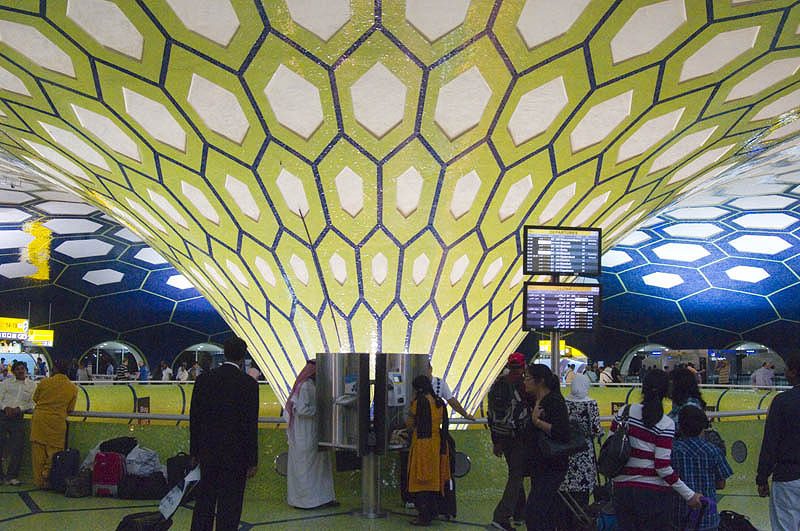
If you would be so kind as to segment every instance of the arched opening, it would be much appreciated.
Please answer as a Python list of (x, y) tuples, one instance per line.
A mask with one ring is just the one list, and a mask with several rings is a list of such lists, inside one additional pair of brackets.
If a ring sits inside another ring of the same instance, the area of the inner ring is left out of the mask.
[(95, 379), (113, 379), (115, 372), (121, 363), (125, 363), (130, 374), (138, 373), (138, 363), (142, 362), (149, 368), (147, 360), (138, 348), (127, 342), (113, 340), (97, 344), (86, 351), (79, 360), (79, 364), (86, 362), (87, 368)]
[(689, 357), (682, 351), (675, 351), (664, 345), (655, 343), (647, 343), (638, 345), (632, 348), (625, 353), (620, 360), (620, 371), (626, 381), (638, 381), (640, 372), (642, 367), (647, 369), (656, 368), (663, 370), (674, 367), (676, 365), (690, 361), (700, 361)]
[[(565, 340), (561, 340), (559, 347), (559, 376), (563, 379), (568, 367), (573, 364), (573, 370), (577, 373), (582, 373), (588, 362), (588, 358), (583, 352), (576, 348), (566, 344)], [(550, 366), (551, 352), (552, 352), (551, 341), (548, 339), (539, 339), (539, 351), (534, 357), (533, 362), (544, 364)]]
[(731, 366), (731, 377), (733, 382), (743, 385), (750, 385), (750, 376), (765, 363), (769, 363), (775, 374), (773, 381), (774, 385), (788, 385), (785, 375), (785, 362), (780, 355), (769, 347), (760, 343), (743, 341), (732, 344), (724, 352)]
[(182, 366), (189, 372), (189, 379), (196, 379), (197, 373), (193, 368), (197, 363), (198, 366), (207, 365), (203, 370), (211, 369), (218, 366), (224, 362), (224, 354), (223, 349), (220, 345), (213, 343), (207, 342), (195, 344), (183, 350), (175, 359), (172, 364), (172, 368), (175, 379), (178, 379), (179, 368)]

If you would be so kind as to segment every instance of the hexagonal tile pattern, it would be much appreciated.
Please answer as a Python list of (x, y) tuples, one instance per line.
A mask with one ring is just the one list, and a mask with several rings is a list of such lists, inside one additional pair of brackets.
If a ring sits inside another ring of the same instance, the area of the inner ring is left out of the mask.
[(630, 255), (623, 251), (615, 250), (611, 250), (606, 252), (602, 255), (602, 267), (615, 267), (632, 261)]
[(200, 189), (185, 181), (181, 181), (181, 190), (183, 194), (200, 213), (209, 221), (215, 224), (219, 224), (220, 220), (219, 215), (209, 201), (204, 193)]
[(529, 194), (533, 188), (533, 183), (530, 174), (511, 185), (498, 211), (498, 215), (501, 222), (505, 221), (515, 215), (519, 209), (525, 202)]
[(735, 280), (752, 283), (756, 283), (769, 277), (770, 275), (763, 268), (746, 266), (736, 266), (725, 271), (725, 273), (730, 279)]
[(716, 225), (709, 223), (679, 223), (665, 228), (664, 231), (674, 238), (708, 239), (722, 232), (725, 230)]
[(464, 22), (471, 0), (406, 0), (405, 19), (431, 43), (432, 43), (453, 30)]
[(184, 151), (186, 147), (186, 133), (164, 105), (122, 86), (123, 95), (127, 114), (134, 120), (148, 133), (156, 139), (180, 151)]
[(377, 138), (381, 138), (402, 121), (404, 115), (407, 89), (406, 85), (379, 61), (358, 79), (350, 88), (352, 102), (356, 121), (364, 127)]
[(700, 220), (707, 219), (716, 219), (728, 213), (726, 210), (715, 207), (700, 207), (696, 208), (681, 208), (670, 212), (669, 215), (676, 219), (696, 219)]
[(765, 106), (751, 118), (751, 121), (755, 121), (775, 118), (795, 108), (800, 106), (800, 88), (784, 95)]
[(613, 61), (619, 63), (628, 59), (650, 52), (665, 40), (687, 20), (684, 0), (666, 0), (637, 9), (610, 42)]
[(791, 244), (779, 236), (744, 235), (734, 239), (729, 242), (734, 248), (741, 252), (770, 255), (774, 255), (783, 251), (791, 247)]
[(193, 74), (187, 100), (207, 126), (213, 131), (240, 145), (245, 137), (250, 126), (249, 122), (236, 97), (233, 93), (201, 76)]
[(347, 279), (347, 268), (346, 263), (342, 257), (338, 253), (334, 253), (331, 257), (329, 261), (331, 272), (334, 278), (340, 285), (344, 285)]
[(726, 102), (748, 97), (756, 94), (783, 80), (788, 78), (794, 75), (800, 67), (800, 57), (792, 57), (790, 58), (776, 60), (757, 70), (735, 85), (726, 97)]
[(72, 161), (50, 147), (25, 139), (25, 143), (31, 147), (41, 156), (62, 169), (86, 181), (91, 181), (91, 179), (86, 172)]
[(37, 209), (52, 215), (87, 215), (97, 210), (97, 208), (91, 205), (83, 203), (66, 202), (60, 201), (48, 201), (35, 205)]
[(460, 178), (456, 183), (452, 197), (449, 210), (455, 219), (459, 219), (471, 209), (478, 191), (481, 186), (481, 180), (476, 171), (474, 169)]
[(239, 27), (240, 23), (235, 11), (229, 0), (165, 0), (188, 29), (222, 46), (228, 46)]
[(34, 236), (21, 230), (0, 230), (0, 249), (8, 249), (21, 248), (25, 247), (34, 240)]
[(237, 264), (234, 263), (227, 259), (226, 260), (226, 268), (237, 282), (241, 285), (245, 287), (249, 287), (249, 282), (246, 277)]
[(608, 191), (594, 198), (588, 203), (583, 208), (574, 219), (572, 223), (577, 226), (581, 226), (587, 221), (607, 202), (610, 195)]
[(47, 221), (43, 225), (50, 230), (57, 234), (69, 234), (90, 233), (95, 232), (103, 225), (86, 219), (62, 218)]
[(649, 120), (643, 124), (620, 147), (617, 158), (617, 164), (639, 155), (651, 148), (668, 134), (674, 131), (685, 109), (681, 108), (658, 117)]
[(669, 273), (657, 272), (646, 275), (641, 278), (646, 285), (668, 289), (683, 284), (683, 280), (680, 275)]
[(668, 243), (653, 248), (653, 251), (659, 258), (669, 260), (684, 262), (694, 262), (711, 254), (703, 246), (694, 244)]
[(100, 270), (95, 270), (87, 272), (82, 278), (85, 281), (98, 286), (120, 282), (123, 278), (124, 274), (118, 271), (111, 269), (102, 269)]
[(627, 235), (618, 242), (619, 245), (630, 246), (635, 246), (643, 242), (647, 241), (651, 239), (649, 235), (642, 231), (633, 231)]
[(110, 171), (110, 167), (102, 156), (94, 149), (72, 132), (57, 127), (41, 121), (39, 123), (47, 132), (54, 141), (83, 160), (106, 171)]
[(33, 199), (35, 197), (25, 192), (22, 192), (10, 190), (0, 190), (0, 203), (9, 204), (19, 204), (27, 202)]
[(120, 128), (110, 119), (102, 115), (81, 107), (72, 103), (71, 106), (82, 127), (86, 129), (99, 138), (109, 147), (116, 152), (126, 156), (138, 162), (141, 162), (141, 156), (137, 144)]
[(357, 216), (363, 208), (364, 203), (363, 194), (363, 182), (362, 178), (346, 165), (338, 174), (335, 179), (339, 200), (342, 209), (353, 217)]
[(388, 274), (388, 260), (383, 253), (378, 252), (373, 258), (371, 264), (371, 272), (373, 280), (379, 285), (382, 285), (386, 279)]
[(771, 229), (778, 230), (785, 229), (798, 221), (798, 218), (784, 213), (756, 213), (752, 214), (746, 214), (733, 220), (734, 223), (744, 228), (755, 229)]
[(494, 281), (498, 274), (502, 270), (503, 264), (503, 260), (501, 256), (495, 260), (488, 266), (484, 275), (481, 282), (482, 287), (486, 288), (488, 285)]
[(286, 0), (290, 16), (295, 23), (311, 32), (324, 41), (328, 41), (340, 28), (351, 19), (351, 9), (349, 0)]
[(260, 216), (260, 210), (247, 185), (241, 181), (230, 175), (226, 175), (225, 188), (230, 194), (232, 198), (244, 215), (258, 223)]
[(276, 180), (276, 184), (282, 195), (287, 207), (292, 213), (296, 213), (301, 216), (305, 216), (309, 210), (309, 206), (302, 181), (288, 171), (282, 169)]
[(541, 225), (553, 219), (561, 210), (574, 196), (576, 192), (576, 183), (574, 181), (573, 183), (560, 189), (556, 193), (541, 213), (538, 220)]
[(414, 259), (412, 270), (412, 277), (415, 285), (418, 286), (423, 282), (427, 275), (430, 262), (430, 260), (424, 252)]
[(566, 33), (578, 19), (591, 0), (568, 0), (556, 4), (548, 0), (526, 0), (517, 22), (517, 28), (529, 50), (537, 46), (552, 40)]
[(459, 282), (463, 277), (468, 267), (470, 262), (468, 257), (465, 253), (457, 259), (453, 264), (450, 274), (449, 278), (451, 287)]
[(797, 200), (789, 197), (777, 195), (765, 195), (763, 196), (756, 196), (740, 198), (731, 202), (730, 205), (734, 207), (746, 210), (773, 210), (784, 209), (797, 202)]
[(167, 263), (167, 260), (160, 255), (153, 249), (149, 247), (145, 247), (136, 253), (134, 256), (135, 259), (139, 260), (155, 265)]
[(118, 237), (126, 240), (133, 243), (138, 243), (143, 241), (140, 237), (127, 228), (124, 228), (114, 233), (114, 235)]
[(0, 67), (0, 88), (20, 95), (29, 96), (31, 95), (29, 91), (21, 79), (3, 67)]
[(679, 81), (682, 82), (713, 73), (717, 71), (734, 60), (740, 55), (753, 48), (761, 28), (759, 25), (720, 33), (716, 35), (688, 58), (684, 62), (680, 74)]
[(577, 124), (570, 135), (570, 142), (573, 152), (577, 152), (583, 149), (598, 143), (604, 139), (626, 118), (630, 115), (633, 95), (633, 91), (631, 90), (593, 106)]
[(104, 256), (108, 254), (113, 247), (112, 245), (97, 239), (88, 239), (84, 240), (72, 240), (64, 242), (53, 249), (55, 251), (76, 259), (89, 257)]
[(167, 284), (178, 289), (183, 290), (194, 288), (193, 284), (183, 275), (171, 275), (167, 280)]
[(420, 173), (414, 166), (411, 166), (396, 178), (396, 208), (406, 218), (414, 212), (415, 212), (419, 204), (424, 181)]
[(168, 200), (161, 195), (151, 189), (148, 189), (148, 194), (151, 200), (156, 206), (176, 223), (185, 229), (190, 228), (186, 220), (172, 205)]
[[(673, 174), (667, 182), (667, 184), (671, 184), (682, 181), (697, 174), (702, 171), (707, 167), (715, 163), (729, 152), (735, 145), (731, 144), (723, 147), (708, 150), (696, 157), (673, 173)], [(731, 164), (720, 166), (704, 175), (702, 179), (706, 180), (715, 177), (731, 167)]]
[(658, 156), (653, 162), (649, 172), (651, 174), (673, 165), (704, 145), (717, 129), (715, 126), (683, 137)]
[(74, 78), (75, 74), (74, 66), (69, 56), (35, 27), (6, 20), (0, 20), (0, 41), (12, 48), (40, 67), (49, 70)]
[(307, 141), (322, 123), (324, 118), (319, 91), (315, 86), (286, 66), (280, 64), (271, 78), (264, 90), (272, 111), (279, 123)]
[(10, 263), (0, 264), (0, 276), (2, 276), (10, 279), (27, 277), (35, 274), (39, 268), (29, 263), (23, 262), (14, 262)]
[(438, 93), (434, 115), (434, 120), (451, 141), (455, 139), (479, 123), (492, 94), (492, 89), (486, 82), (479, 69), (474, 66), (442, 86)]
[(275, 287), (276, 283), (276, 279), (271, 267), (269, 265), (262, 257), (258, 256), (255, 261), (255, 265), (262, 277), (270, 286)]
[(134, 25), (117, 5), (112, 2), (104, 0), (68, 0), (67, 5), (66, 15), (101, 45), (137, 60), (142, 60), (144, 38)]
[(508, 130), (516, 147), (524, 143), (547, 130), (569, 101), (562, 75), (544, 84), (527, 92), (521, 97), (508, 122)]
[(292, 254), (289, 263), (294, 273), (296, 278), (304, 285), (308, 285), (310, 279), (308, 271), (305, 262), (300, 258), (294, 254)]
[(30, 218), (31, 215), (22, 210), (14, 208), (0, 208), (0, 223), (19, 223)]

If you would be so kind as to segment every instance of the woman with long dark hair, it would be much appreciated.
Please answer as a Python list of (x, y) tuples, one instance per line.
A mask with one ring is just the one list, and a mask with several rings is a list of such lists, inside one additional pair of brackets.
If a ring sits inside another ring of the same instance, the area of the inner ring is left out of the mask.
[(438, 512), (439, 504), (444, 491), (444, 483), (450, 479), (449, 455), (442, 431), (442, 425), (446, 412), (443, 400), (435, 395), (429, 377), (420, 374), (412, 382), (415, 393), (415, 397), (411, 404), (406, 426), (412, 430), (412, 434), (408, 462), (408, 491), (415, 499), (415, 504), (419, 514), (417, 518), (410, 522), (414, 525), (427, 526)]
[[(642, 403), (625, 406), (628, 413), (628, 432), (632, 450), (631, 456), (620, 474), (613, 478), (614, 490), (614, 503), (619, 530), (632, 531), (644, 529), (655, 531), (671, 529), (670, 514), (672, 503), (670, 490), (674, 490), (693, 508), (700, 508), (702, 495), (693, 491), (677, 476), (671, 465), (671, 450), (675, 432), (675, 423), (670, 417), (664, 414), (662, 402), (669, 390), (669, 378), (664, 371), (653, 369), (647, 372), (642, 387)], [(612, 435), (619, 427), (624, 413), (620, 412), (612, 422), (611, 430)]]
[(669, 374), (670, 384), (669, 395), (672, 400), (672, 409), (667, 415), (675, 422), (676, 428), (679, 424), (679, 417), (681, 409), (687, 406), (694, 406), (705, 412), (706, 403), (703, 399), (697, 381), (696, 377), (688, 368), (677, 368)]
[(524, 381), (525, 391), (535, 400), (531, 416), (532, 420), (531, 430), (528, 435), (531, 481), (531, 490), (526, 504), (525, 513), (527, 530), (555, 530), (559, 518), (558, 489), (564, 478), (568, 468), (568, 456), (563, 456), (548, 458), (540, 453), (538, 441), (539, 437), (548, 436), (559, 442), (567, 442), (569, 438), (569, 421), (567, 408), (560, 390), (559, 378), (553, 374), (547, 366), (540, 364), (530, 364)]

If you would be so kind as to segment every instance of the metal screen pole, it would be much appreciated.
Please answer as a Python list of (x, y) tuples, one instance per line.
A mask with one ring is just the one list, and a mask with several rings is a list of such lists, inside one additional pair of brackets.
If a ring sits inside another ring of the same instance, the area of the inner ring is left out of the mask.
[(381, 509), (380, 478), (380, 457), (376, 454), (371, 452), (361, 457), (361, 475), (362, 507), (361, 516), (367, 518), (378, 518), (386, 516)]

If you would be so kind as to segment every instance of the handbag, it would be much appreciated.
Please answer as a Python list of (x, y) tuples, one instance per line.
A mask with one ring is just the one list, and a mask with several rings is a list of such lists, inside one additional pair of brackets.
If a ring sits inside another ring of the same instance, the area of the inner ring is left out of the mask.
[(597, 467), (598, 471), (608, 478), (612, 478), (616, 476), (621, 472), (631, 455), (631, 446), (628, 431), (629, 411), (630, 405), (626, 405), (624, 409), (616, 431), (610, 436), (606, 440), (601, 447), (597, 461)]
[(542, 432), (539, 438), (539, 450), (543, 457), (547, 458), (562, 457), (571, 455), (587, 449), (588, 448), (587, 435), (582, 425), (575, 419), (569, 418), (569, 439), (565, 442), (558, 441), (554, 439), (546, 433)]

